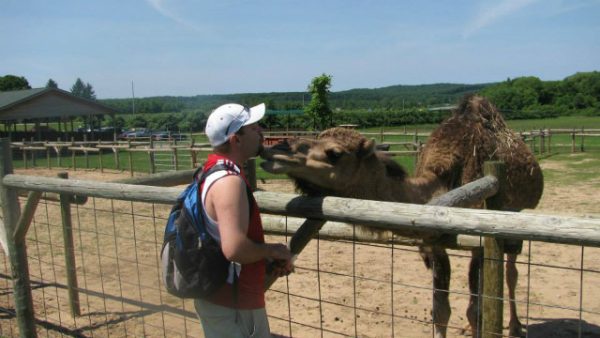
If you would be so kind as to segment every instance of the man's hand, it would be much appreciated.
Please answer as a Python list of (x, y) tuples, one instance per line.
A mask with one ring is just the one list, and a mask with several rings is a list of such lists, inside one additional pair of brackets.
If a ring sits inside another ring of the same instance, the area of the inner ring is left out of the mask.
[(295, 270), (292, 262), (292, 255), (286, 245), (280, 244), (265, 244), (269, 249), (268, 266), (268, 270), (270, 274), (277, 277), (282, 277), (288, 275)]

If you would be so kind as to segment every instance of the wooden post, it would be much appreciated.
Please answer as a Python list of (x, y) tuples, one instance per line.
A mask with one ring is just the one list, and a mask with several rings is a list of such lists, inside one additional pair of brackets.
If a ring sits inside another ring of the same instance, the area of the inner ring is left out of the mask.
[(154, 151), (153, 153), (152, 149), (154, 149), (154, 143), (152, 138), (150, 138), (150, 144), (149, 146), (151, 150), (148, 154), (149, 154), (149, 163), (150, 173), (152, 174), (156, 172), (155, 161)]
[(98, 151), (100, 172), (103, 173), (103, 159), (102, 156), (103, 158), (102, 150), (104, 149), (100, 148), (99, 147), (99, 151)]
[(5, 237), (9, 256), (11, 264), (15, 309), (20, 337), (37, 337), (33, 304), (31, 290), (26, 246), (25, 241), (18, 243), (13, 240), (13, 234), (21, 213), (17, 193), (15, 189), (6, 188), (2, 182), (5, 175), (12, 174), (13, 170), (10, 143), (10, 139), (4, 138), (0, 140), (0, 199), (2, 203), (3, 219), (5, 235), (10, 235)]
[(46, 143), (46, 150), (47, 164), (47, 168), (50, 169), (51, 169), (51, 162), (50, 149), (48, 145)]
[(25, 148), (26, 146), (26, 140), (24, 137), (22, 140), (22, 148), (23, 164), (25, 169), (29, 168), (28, 167), (28, 161)]
[(549, 128), (546, 130), (547, 134), (547, 145), (548, 153), (551, 154), (552, 152), (552, 144), (551, 139), (552, 141), (552, 136), (551, 129)]
[(118, 147), (114, 147), (112, 148), (114, 155), (115, 165), (117, 170), (120, 170), (120, 164), (119, 153), (119, 149)]
[(380, 143), (383, 143), (384, 141), (384, 129), (385, 128), (381, 127), (380, 134)]
[(415, 152), (414, 161), (414, 168), (416, 168), (418, 163), (419, 158), (422, 147), (422, 143), (419, 139), (419, 141), (417, 141)]
[(575, 153), (576, 146), (575, 142), (576, 138), (575, 130), (573, 130), (573, 132), (571, 134), (571, 152), (574, 153)]
[(541, 129), (540, 128), (539, 134), (540, 138), (539, 143), (539, 154), (543, 154), (544, 153), (545, 145), (544, 131)]
[[(482, 298), (481, 303), (482, 305), (482, 320), (481, 337), (497, 337), (502, 336), (503, 320), (503, 288), (504, 274), (503, 263), (504, 243), (502, 239), (495, 237), (484, 237), (483, 287)], [(493, 175), (498, 179), (499, 187), (498, 193), (492, 197), (486, 200), (486, 208), (493, 210), (501, 210), (504, 191), (506, 188), (506, 168), (504, 163), (500, 162), (486, 162), (484, 165), (484, 175)]]
[(84, 154), (86, 169), (89, 169), (89, 160), (88, 151), (86, 150), (84, 150)]
[[(72, 156), (72, 166), (74, 171), (76, 171), (76, 163), (75, 150), (71, 150)], [(74, 141), (74, 137), (72, 137), (71, 143), (71, 147), (74, 147), (75, 142)]]
[(530, 147), (531, 152), (535, 154), (535, 137), (533, 129), (530, 133)]
[[(32, 168), (35, 168), (36, 164), (36, 150), (31, 150), (31, 158)], [(31, 137), (31, 146), (34, 146), (35, 144), (35, 142), (34, 137)]]
[(130, 176), (132, 177), (134, 176), (133, 161), (133, 156), (131, 151), (128, 151), (129, 165), (130, 172)]
[[(70, 202), (73, 196), (66, 194), (60, 194), (60, 203), (63, 229), (63, 236), (65, 251), (65, 263), (67, 278), (67, 288), (69, 296), (69, 302), (71, 313), (73, 317), (81, 315), (79, 296), (77, 276), (74, 245), (72, 227), (71, 209)], [(68, 173), (62, 172), (57, 176), (64, 179), (68, 179)]]
[(173, 147), (173, 152), (174, 168), (176, 172), (178, 169), (179, 158), (178, 157), (178, 149), (175, 147)]
[(584, 127), (582, 127), (581, 130), (581, 140), (580, 151), (583, 152), (584, 152)]

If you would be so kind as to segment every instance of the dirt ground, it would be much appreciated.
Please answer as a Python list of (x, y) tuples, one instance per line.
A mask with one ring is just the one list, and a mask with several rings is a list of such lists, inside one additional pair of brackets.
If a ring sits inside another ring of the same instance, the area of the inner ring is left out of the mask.
[[(66, 297), (63, 289), (52, 290), (44, 287), (58, 277), (61, 282), (64, 274), (63, 248), (59, 245), (50, 245), (60, 234), (60, 213), (50, 206), (38, 210), (40, 220), (30, 230), (28, 246), (30, 254), (39, 257), (30, 260), (32, 280), (41, 280), (34, 290), (37, 317), (42, 319), (40, 336), (203, 336), (199, 324), (194, 318), (193, 305), (163, 294), (157, 272), (157, 251), (160, 247), (164, 221), (168, 207), (94, 200), (92, 206), (74, 207), (76, 246), (83, 247), (76, 254), (80, 287), (93, 291), (83, 294), (81, 300), (83, 317), (71, 318), (65, 304), (51, 305)], [(355, 244), (342, 241), (313, 240), (296, 260), (296, 273), (277, 281), (267, 295), (267, 308), (273, 333), (283, 336), (306, 337), (322, 336), (327, 337), (355, 336), (368, 337), (432, 337), (431, 310), (431, 274), (424, 266), (415, 247)], [(600, 337), (600, 249), (550, 244), (536, 242), (523, 244), (523, 252), (519, 257), (519, 282), (517, 292), (517, 306), (522, 323), (527, 326), (528, 337), (579, 337)], [(588, 181), (569, 185), (547, 184), (539, 208), (529, 212), (594, 217), (600, 217), (600, 196)], [(464, 337), (466, 321), (465, 312), (469, 297), (467, 280), (470, 252), (450, 249), (452, 268), (450, 302), (453, 310), (447, 337)], [(75, 171), (68, 174), (71, 179), (110, 180), (128, 177), (128, 172)], [(270, 191), (293, 192), (291, 184), (281, 181), (259, 182), (259, 188)], [(14, 318), (0, 316), (0, 336), (14, 336)], [(56, 176), (57, 170), (34, 169), (16, 171), (28, 175)], [(0, 295), (0, 306), (9, 308), (8, 294)], [(555, 169), (559, 164), (546, 159), (542, 167)], [(268, 236), (268, 241), (285, 242), (286, 238), (279, 236)], [(70, 329), (57, 330), (50, 324), (57, 321)], [(508, 327), (508, 304), (505, 303), (505, 326)], [(94, 297), (94, 292), (112, 295), (108, 297)], [(3, 282), (3, 290), (9, 290), (9, 284)], [(8, 272), (6, 262), (2, 272)]]

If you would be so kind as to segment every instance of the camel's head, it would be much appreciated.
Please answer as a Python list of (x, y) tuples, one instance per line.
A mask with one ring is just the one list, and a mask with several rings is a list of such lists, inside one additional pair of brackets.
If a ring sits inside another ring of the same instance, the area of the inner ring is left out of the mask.
[[(286, 174), (294, 180), (298, 189), (302, 192), (311, 195), (330, 195), (352, 197), (359, 197), (359, 190), (370, 190), (366, 185), (373, 176), (395, 170), (396, 176), (405, 175), (404, 170), (390, 160), (386, 161), (385, 156), (375, 151), (375, 141), (367, 139), (354, 130), (342, 128), (332, 128), (321, 133), (317, 139), (311, 139), (299, 138), (286, 141), (267, 149), (261, 154), (264, 160), (262, 168), (271, 173)], [(390, 162), (391, 169), (386, 168), (386, 162)]]

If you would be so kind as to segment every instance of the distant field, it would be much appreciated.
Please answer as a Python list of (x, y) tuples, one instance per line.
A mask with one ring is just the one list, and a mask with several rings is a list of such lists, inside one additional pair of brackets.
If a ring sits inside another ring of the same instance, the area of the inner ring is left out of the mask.
[[(600, 129), (600, 116), (595, 117), (581, 116), (562, 116), (557, 118), (541, 119), (509, 120), (507, 123), (512, 130), (519, 131), (528, 131), (533, 129), (548, 128), (573, 128), (580, 129), (583, 127), (589, 129)], [(416, 130), (423, 132), (430, 131), (436, 128), (439, 124), (422, 124), (420, 125), (413, 125), (389, 127), (384, 127), (384, 132), (402, 132), (405, 130), (412, 133)], [(376, 128), (360, 129), (364, 132), (381, 132), (381, 127)]]

